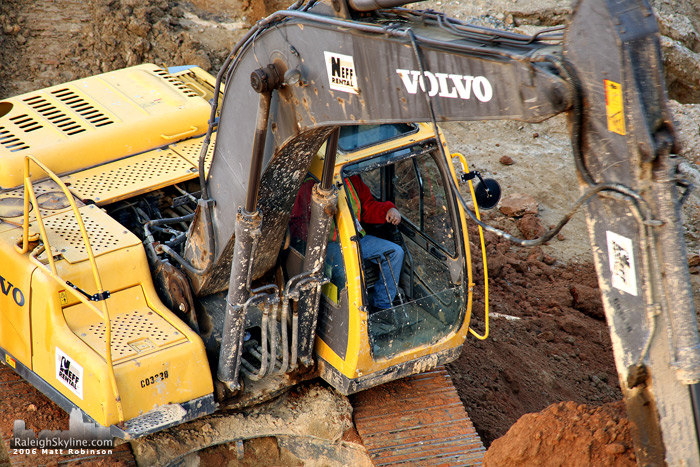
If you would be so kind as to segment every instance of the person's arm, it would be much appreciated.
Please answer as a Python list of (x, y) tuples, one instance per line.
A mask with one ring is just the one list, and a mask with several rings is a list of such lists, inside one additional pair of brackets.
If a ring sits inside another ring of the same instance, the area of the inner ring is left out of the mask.
[[(399, 212), (391, 201), (378, 201), (372, 196), (371, 192), (359, 175), (350, 177), (350, 181), (355, 189), (355, 191), (358, 195), (361, 206), (361, 210), (360, 217), (361, 221), (370, 224), (382, 224), (386, 222), (390, 222), (395, 225), (399, 223), (401, 217)], [(391, 217), (392, 221), (389, 220)]]

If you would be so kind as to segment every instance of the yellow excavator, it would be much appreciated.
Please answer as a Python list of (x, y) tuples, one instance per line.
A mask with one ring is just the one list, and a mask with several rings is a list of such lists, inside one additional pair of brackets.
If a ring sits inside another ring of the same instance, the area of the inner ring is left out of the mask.
[[(657, 28), (649, 5), (639, 0), (581, 0), (565, 35), (556, 29), (529, 36), (475, 26), (431, 10), (404, 10), (402, 0), (299, 1), (257, 23), (234, 49), (215, 79), (197, 67), (161, 68), (147, 63), (0, 101), (0, 351), (4, 362), (67, 411), (78, 409), (84, 419), (110, 429), (111, 436), (124, 439), (142, 438), (225, 409), (243, 410), (271, 399), (303, 381), (319, 377), (344, 396), (438, 367), (458, 357), (470, 328), (473, 282), (467, 222), (513, 239), (479, 220), (478, 208), (497, 204), (499, 187), (469, 169), (462, 157), (463, 174), (459, 177), (437, 125), (440, 121), (502, 119), (538, 122), (567, 111), (582, 195), (576, 206), (585, 208), (621, 383), (632, 421), (637, 425), (637, 455), (642, 463), (699, 459), (693, 407), (700, 370), (700, 348), (685, 260), (674, 162), (675, 136), (664, 89)], [(370, 193), (372, 202), (390, 203), (402, 214), (398, 226), (361, 222), (357, 182)], [(470, 183), (473, 205), (468, 207), (457, 186), (461, 179)], [(370, 255), (366, 235), (380, 239), (381, 249)], [(391, 248), (404, 255), (397, 268), (389, 258)], [(527, 245), (551, 239), (567, 219), (555, 229)]]

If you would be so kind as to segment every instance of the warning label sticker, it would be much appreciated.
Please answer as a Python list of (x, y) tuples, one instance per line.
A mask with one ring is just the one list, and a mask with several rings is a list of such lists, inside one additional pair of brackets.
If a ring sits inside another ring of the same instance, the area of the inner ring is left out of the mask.
[(357, 76), (355, 70), (353, 57), (351, 56), (324, 51), (327, 70), (329, 80), (330, 88), (334, 90), (346, 92), (354, 94), (358, 94), (359, 90), (357, 83)]
[(622, 135), (626, 134), (624, 114), (623, 96), (621, 84), (608, 80), (604, 80), (607, 119), (609, 131)]
[(612, 286), (624, 292), (637, 296), (636, 266), (635, 268), (633, 245), (631, 239), (620, 235), (610, 231), (606, 231), (608, 247), (609, 263), (612, 279)]

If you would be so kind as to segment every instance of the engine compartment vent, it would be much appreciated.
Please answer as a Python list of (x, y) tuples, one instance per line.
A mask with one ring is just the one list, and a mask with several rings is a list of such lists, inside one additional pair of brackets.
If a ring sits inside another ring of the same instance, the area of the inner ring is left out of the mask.
[(193, 90), (186, 84), (180, 80), (174, 77), (165, 70), (160, 68), (153, 68), (152, 72), (170, 83), (187, 97), (201, 97)]
[(43, 126), (30, 116), (26, 114), (15, 116), (8, 119), (13, 122), (16, 126), (23, 130), (25, 134), (43, 127)]
[(86, 131), (85, 129), (74, 120), (40, 95), (25, 98), (24, 100), (27, 104), (38, 112), (67, 135), (74, 135)]
[(113, 121), (75, 92), (67, 88), (57, 90), (50, 92), (89, 122), (96, 127), (100, 127), (114, 123)]
[(16, 136), (10, 130), (3, 126), (0, 126), (0, 144), (11, 152), (16, 152), (24, 150), (29, 149), (28, 145)]

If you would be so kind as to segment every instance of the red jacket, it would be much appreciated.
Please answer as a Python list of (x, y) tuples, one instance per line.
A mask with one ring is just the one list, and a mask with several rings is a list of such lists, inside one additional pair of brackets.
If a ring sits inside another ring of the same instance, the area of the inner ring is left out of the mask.
[[(372, 224), (382, 224), (386, 222), (386, 215), (389, 210), (396, 206), (390, 201), (377, 201), (359, 175), (348, 177), (352, 187), (349, 187), (349, 196), (354, 196), (352, 186), (359, 197), (360, 211), (359, 218), (361, 222)], [(350, 205), (357, 205), (349, 200)]]
[[(348, 194), (351, 198), (356, 195), (360, 200), (348, 200), (348, 204), (351, 208), (359, 203), (360, 207), (359, 220), (362, 222), (372, 224), (382, 224), (386, 222), (386, 214), (390, 209), (395, 207), (394, 203), (388, 201), (380, 202), (375, 199), (368, 188), (359, 175), (355, 175), (344, 179), (352, 185), (348, 189)], [(296, 199), (290, 218), (290, 228), (292, 237), (306, 240), (310, 211), (311, 192), (316, 180), (309, 178), (302, 184), (298, 193)]]

